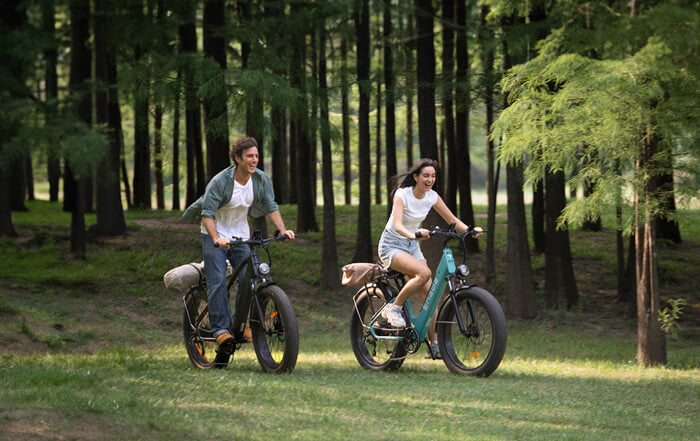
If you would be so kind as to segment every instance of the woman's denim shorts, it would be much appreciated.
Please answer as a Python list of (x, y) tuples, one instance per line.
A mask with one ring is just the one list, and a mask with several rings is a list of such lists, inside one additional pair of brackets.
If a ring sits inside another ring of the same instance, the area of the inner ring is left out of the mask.
[(406, 252), (418, 260), (426, 260), (422, 252), (418, 241), (402, 237), (398, 238), (384, 231), (379, 241), (378, 248), (378, 255), (381, 262), (385, 268), (389, 268), (394, 256), (401, 251)]

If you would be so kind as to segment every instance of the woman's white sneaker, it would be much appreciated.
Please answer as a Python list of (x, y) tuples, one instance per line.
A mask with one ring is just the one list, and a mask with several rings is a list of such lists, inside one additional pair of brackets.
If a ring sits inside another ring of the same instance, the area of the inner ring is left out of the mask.
[(406, 326), (406, 324), (402, 314), (402, 307), (390, 303), (385, 305), (384, 309), (382, 311), (381, 316), (387, 320), (391, 326), (398, 328), (402, 328)]

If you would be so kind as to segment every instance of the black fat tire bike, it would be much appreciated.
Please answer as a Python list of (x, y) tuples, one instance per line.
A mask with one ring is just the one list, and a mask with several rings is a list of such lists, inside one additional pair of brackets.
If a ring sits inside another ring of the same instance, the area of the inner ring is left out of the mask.
[[(230, 300), (233, 286), (240, 272), (245, 267), (247, 283), (241, 287), (240, 294), (239, 309), (234, 312), (231, 331), (235, 342), (230, 351), (218, 350), (213, 333), (210, 329), (206, 281), (192, 287), (183, 298), (184, 305), (183, 322), (184, 341), (188, 356), (193, 366), (203, 369), (226, 367), (234, 353), (242, 344), (249, 342), (243, 335), (244, 324), (248, 321), (252, 336), (252, 342), (259, 364), (266, 373), (291, 373), (295, 367), (298, 354), (298, 326), (296, 316), (290, 300), (284, 291), (274, 283), (271, 274), (271, 258), (268, 248), (270, 242), (287, 239), (287, 236), (277, 236), (265, 240), (257, 230), (250, 240), (231, 239), (231, 246), (250, 246), (250, 254), (228, 278), (227, 286)], [(267, 252), (268, 262), (261, 262), (257, 252), (259, 246)]]

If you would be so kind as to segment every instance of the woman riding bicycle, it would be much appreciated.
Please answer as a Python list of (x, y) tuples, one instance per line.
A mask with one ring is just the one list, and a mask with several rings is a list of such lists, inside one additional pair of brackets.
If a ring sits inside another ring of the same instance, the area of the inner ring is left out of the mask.
[[(457, 232), (466, 232), (469, 227), (458, 219), (446, 205), (440, 196), (431, 188), (435, 185), (438, 166), (437, 161), (424, 158), (417, 161), (409, 171), (393, 177), (390, 182), (395, 189), (393, 195), (393, 209), (378, 244), (378, 255), (384, 266), (406, 275), (409, 279), (399, 293), (395, 301), (386, 305), (381, 315), (394, 327), (401, 328), (406, 326), (402, 313), (402, 306), (407, 299), (416, 294), (420, 294), (424, 300), (431, 284), (432, 274), (417, 242), (429, 238), (429, 231), (419, 227), (433, 207), (448, 224), (455, 223)], [(428, 336), (432, 346), (436, 344), (435, 331), (431, 329)], [(478, 237), (480, 232), (473, 236)]]

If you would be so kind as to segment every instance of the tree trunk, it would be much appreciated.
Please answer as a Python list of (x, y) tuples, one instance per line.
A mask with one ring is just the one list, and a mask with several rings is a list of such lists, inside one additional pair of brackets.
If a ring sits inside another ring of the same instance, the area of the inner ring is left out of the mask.
[[(185, 94), (186, 155), (187, 167), (185, 205), (188, 206), (204, 193), (205, 181), (202, 149), (201, 114), (199, 103), (198, 90), (192, 67), (189, 63), (183, 71)], [(179, 27), (180, 50), (183, 55), (192, 56), (197, 52), (197, 40), (194, 11), (186, 2), (178, 6), (182, 23)]]
[(572, 265), (568, 230), (565, 224), (563, 229), (557, 229), (557, 222), (566, 204), (564, 177), (562, 170), (554, 173), (548, 172), (545, 179), (546, 209), (546, 229), (547, 233), (545, 255), (545, 300), (547, 307), (558, 308), (560, 298), (564, 298), (568, 310), (575, 308), (578, 302), (578, 293)]
[(534, 184), (533, 185), (533, 200), (531, 209), (532, 213), (534, 253), (541, 254), (545, 252), (546, 237), (544, 225), (545, 223), (545, 206), (544, 183), (544, 179), (541, 179)]
[(158, 210), (164, 210), (165, 207), (164, 196), (163, 167), (162, 130), (163, 108), (160, 104), (155, 107), (154, 122), (154, 174), (155, 180), (156, 206)]
[(646, 366), (664, 365), (667, 361), (666, 346), (666, 339), (658, 321), (659, 313), (659, 288), (656, 255), (655, 221), (652, 212), (652, 203), (651, 199), (659, 190), (656, 176), (650, 171), (654, 167), (650, 163), (657, 152), (658, 146), (658, 137), (653, 134), (644, 137), (642, 150), (636, 164), (636, 172), (642, 179), (642, 186), (635, 191), (636, 256), (636, 273), (637, 285), (636, 289), (638, 332), (637, 363)]
[(323, 235), (321, 276), (320, 285), (321, 289), (337, 289), (340, 285), (337, 250), (335, 212), (332, 167), (333, 160), (331, 150), (330, 128), (327, 89), (326, 55), (325, 44), (326, 39), (325, 30), (325, 24), (322, 24), (319, 41), (319, 86), (321, 95), (320, 102), (322, 161), (322, 182), (324, 203), (323, 208)]
[(443, 32), (442, 73), (442, 108), (444, 119), (445, 140), (447, 161), (442, 163), (442, 168), (446, 176), (444, 191), (446, 205), (455, 213), (457, 212), (457, 173), (464, 165), (458, 162), (456, 153), (455, 124), (453, 105), (454, 83), (454, 40), (455, 0), (443, 0), (443, 14), (442, 18)]
[(382, 105), (381, 96), (381, 82), (379, 79), (379, 75), (377, 75), (377, 92), (376, 107), (377, 111), (376, 128), (375, 132), (376, 138), (376, 151), (375, 174), (375, 204), (379, 206), (382, 202), (382, 176), (381, 171), (382, 167), (381, 128), (381, 109)]
[[(133, 204), (135, 208), (146, 209), (151, 209), (151, 177), (149, 127), (149, 91), (150, 87), (149, 82), (148, 75), (144, 75), (137, 80), (137, 86), (134, 90), (134, 158), (133, 181)], [(138, 64), (142, 63), (142, 49), (138, 47), (134, 47), (136, 62)]]
[(369, 0), (360, 0), (357, 4), (358, 9), (355, 13), (357, 40), (357, 78), (359, 89), (359, 119), (358, 148), (359, 156), (358, 160), (359, 170), (359, 199), (356, 246), (353, 262), (371, 262), (374, 256), (371, 233), (370, 186), (371, 175), (370, 168), (370, 139), (369, 116), (371, 86), (369, 77), (370, 69), (370, 11)]
[[(92, 55), (88, 47), (90, 36), (90, 4), (88, 0), (77, 0), (70, 3), (71, 37), (71, 50), (69, 84), (70, 100), (77, 116), (89, 126), (91, 125), (92, 111), (92, 100), (89, 82), (91, 75)], [(63, 210), (72, 212), (75, 201), (75, 188), (76, 184), (69, 161), (66, 160), (64, 165)]]
[[(294, 178), (297, 198), (297, 232), (319, 231), (316, 221), (313, 199), (312, 172), (309, 168), (311, 153), (311, 145), (310, 141), (307, 92), (304, 82), (305, 78), (306, 48), (305, 42), (306, 36), (306, 29), (297, 34), (293, 57), (292, 84), (299, 92), (300, 97), (295, 107), (292, 126), (296, 157)], [(302, 4), (294, 7), (303, 8)]]
[[(227, 65), (226, 56), (227, 41), (223, 36), (226, 24), (226, 9), (224, 0), (204, 0), (203, 19), (203, 46), (205, 58), (213, 61), (208, 81), (210, 85), (209, 93), (202, 97), (206, 144), (207, 148), (207, 181), (211, 180), (217, 173), (230, 165), (228, 129), (227, 100), (225, 73)], [(263, 109), (259, 109), (261, 113)]]
[[(458, 180), (459, 194), (459, 216), (461, 220), (471, 226), (475, 225), (475, 221), (471, 191), (471, 177), (470, 144), (469, 140), (470, 134), (469, 126), (471, 101), (469, 79), (469, 56), (467, 42), (466, 15), (466, 0), (457, 0), (456, 12), (457, 30), (457, 53), (456, 62), (457, 66), (455, 91), (456, 115), (455, 159), (459, 167), (455, 174)], [(479, 251), (478, 241), (469, 239), (468, 244), (468, 252), (475, 253)], [(487, 240), (493, 235), (493, 231), (488, 234)]]
[(279, 204), (285, 204), (289, 203), (289, 189), (287, 141), (287, 122), (285, 110), (283, 107), (274, 106), (271, 112), (271, 117), (272, 123), (275, 129), (275, 135), (271, 142), (272, 177), (273, 187), (275, 190), (276, 199)]
[(665, 171), (657, 176), (658, 192), (660, 199), (660, 204), (661, 214), (656, 216), (656, 239), (662, 239), (669, 240), (677, 244), (682, 242), (680, 231), (678, 223), (674, 218), (676, 211), (674, 184), (673, 162), (671, 148), (668, 146), (663, 149), (660, 160), (660, 168)]
[[(43, 30), (49, 39), (50, 43), (44, 53), (46, 61), (45, 69), (46, 107), (46, 121), (49, 125), (56, 117), (58, 108), (57, 104), (58, 94), (58, 86), (57, 63), (58, 58), (57, 41), (55, 37), (55, 8), (54, 3), (46, 1), (41, 3)], [(47, 175), (49, 186), (49, 200), (56, 203), (58, 200), (61, 171), (60, 156), (53, 144), (48, 147), (47, 162)]]
[(179, 182), (180, 178), (179, 170), (180, 144), (180, 102), (181, 86), (180, 82), (181, 78), (181, 71), (178, 71), (175, 86), (173, 108), (173, 118), (172, 171), (172, 210), (180, 210), (180, 186)]
[(417, 37), (417, 66), (416, 70), (418, 87), (417, 97), (418, 113), (419, 138), (421, 157), (438, 160), (436, 119), (435, 112), (435, 69), (436, 61), (433, 40), (433, 9), (431, 0), (415, 0)]
[(387, 213), (387, 218), (390, 214), (393, 206), (393, 201), (391, 196), (392, 190), (389, 184), (389, 179), (397, 174), (396, 145), (395, 99), (395, 85), (393, 59), (393, 41), (391, 7), (391, 0), (384, 0), (383, 16), (384, 52), (384, 78), (386, 99), (385, 100), (385, 113), (386, 165)]
[(29, 152), (22, 152), (19, 157), (10, 160), (10, 168), (9, 172), (10, 178), (10, 201), (12, 211), (28, 211), (28, 210), (25, 204), (26, 194), (26, 158)]
[(109, 47), (107, 42), (110, 23), (110, 11), (107, 7), (108, 3), (103, 0), (97, 0), (95, 4), (96, 15), (94, 24), (95, 66), (96, 82), (98, 86), (96, 94), (96, 115), (98, 124), (105, 124), (109, 129), (109, 149), (98, 166), (97, 193), (97, 223), (94, 228), (98, 234), (109, 235), (120, 235), (126, 233), (126, 227), (121, 199), (119, 172), (121, 124), (117, 88), (117, 73), (116, 54), (113, 48)]
[(527, 234), (527, 228), (523, 195), (523, 187), (522, 164), (506, 165), (508, 202), (507, 247), (507, 280), (506, 284), (507, 314), (512, 317), (531, 318), (537, 314), (537, 308)]
[[(487, 228), (489, 232), (487, 239), (487, 245), (485, 275), (486, 282), (490, 283), (495, 277), (495, 219), (497, 208), (497, 202), (498, 186), (496, 176), (496, 166), (495, 146), (493, 140), (488, 136), (487, 141), (487, 176), (486, 185), (488, 200)], [(481, 31), (479, 35), (483, 46), (482, 57), (484, 69), (484, 96), (486, 112), (486, 131), (489, 135), (494, 119), (494, 89), (493, 80), (494, 50), (490, 42), (495, 37), (492, 29), (486, 20), (490, 8), (482, 5), (481, 14)], [(507, 54), (507, 47), (504, 46), (504, 54)]]
[(116, 51), (108, 46), (108, 33), (111, 25), (110, 20), (111, 12), (107, 7), (108, 3), (104, 0), (95, 0), (94, 42), (95, 50), (95, 68), (97, 88), (96, 105), (97, 124), (106, 124), (109, 129), (109, 147), (108, 151), (98, 166), (97, 193), (97, 223), (94, 230), (99, 234), (106, 235), (123, 235), (126, 231), (126, 226), (121, 199), (119, 176), (120, 145), (119, 140), (121, 129), (121, 122), (118, 110), (117, 75)]
[[(413, 91), (415, 87), (413, 75), (415, 71), (415, 65), (413, 53), (415, 43), (412, 41), (405, 45), (405, 54), (404, 59), (405, 63), (404, 70), (406, 77), (405, 91), (406, 95), (406, 168), (408, 171), (412, 166), (414, 161), (413, 144), (414, 138), (413, 99)], [(406, 14), (407, 26), (406, 35), (414, 37), (414, 15), (410, 14)]]
[(341, 90), (342, 125), (343, 147), (343, 166), (344, 188), (345, 205), (351, 205), (352, 201), (352, 194), (351, 190), (352, 178), (350, 148), (350, 129), (349, 106), (349, 96), (348, 98), (349, 89), (347, 75), (347, 42), (345, 38), (342, 38), (340, 47), (342, 63), (340, 72)]

